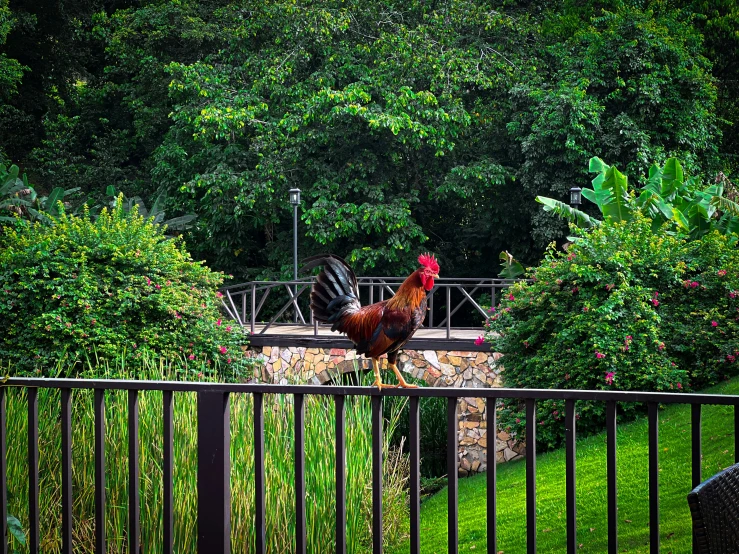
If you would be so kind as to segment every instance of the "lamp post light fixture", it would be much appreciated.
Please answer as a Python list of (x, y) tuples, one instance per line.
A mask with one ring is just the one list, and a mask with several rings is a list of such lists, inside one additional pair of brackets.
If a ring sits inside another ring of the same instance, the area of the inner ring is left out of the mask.
[(580, 206), (582, 202), (582, 196), (581, 191), (583, 190), (579, 187), (575, 186), (570, 189), (570, 204), (572, 208), (576, 208)]

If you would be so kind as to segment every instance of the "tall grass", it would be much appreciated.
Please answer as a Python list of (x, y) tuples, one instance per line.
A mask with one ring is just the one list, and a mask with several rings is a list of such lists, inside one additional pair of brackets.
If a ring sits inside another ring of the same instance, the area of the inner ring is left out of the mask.
[[(332, 397), (306, 396), (305, 408), (307, 539), (309, 552), (326, 553), (335, 551), (335, 468), (334, 413)], [(264, 395), (266, 499), (266, 533), (269, 552), (294, 551), (294, 495), (293, 406), (291, 395)], [(349, 552), (369, 552), (371, 539), (371, 406), (369, 397), (356, 397), (346, 399), (347, 486), (347, 535)], [(197, 403), (195, 393), (174, 393), (174, 552), (182, 553), (196, 552)], [(253, 407), (251, 394), (232, 394), (231, 399), (231, 440), (232, 550), (237, 554), (254, 551), (254, 514)], [(162, 392), (142, 391), (139, 396), (141, 542), (144, 553), (162, 550)], [(41, 551), (51, 553), (61, 552), (61, 447), (59, 414), (60, 392), (41, 388), (38, 393), (39, 435)], [(106, 530), (109, 553), (126, 552), (128, 496), (127, 399), (125, 390), (106, 392)], [(72, 394), (73, 410), (73, 503), (75, 552), (85, 553), (94, 551), (94, 433), (93, 390), (74, 390)], [(7, 412), (9, 513), (16, 515), (24, 525), (28, 526), (27, 397), (25, 389), (11, 387), (7, 393)], [(384, 507), (384, 537), (389, 546), (400, 541), (407, 532), (408, 518), (404, 483), (408, 472), (407, 459), (389, 444), (400, 410), (395, 410), (386, 421), (383, 503)], [(145, 377), (161, 379), (168, 376), (152, 370)]]

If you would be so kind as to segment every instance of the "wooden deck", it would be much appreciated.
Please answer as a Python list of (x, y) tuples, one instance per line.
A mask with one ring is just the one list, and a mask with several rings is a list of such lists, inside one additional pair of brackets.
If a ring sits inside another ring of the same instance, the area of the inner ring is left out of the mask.
[[(329, 326), (320, 325), (316, 336), (313, 326), (282, 324), (270, 326), (263, 334), (264, 324), (256, 324), (254, 334), (250, 335), (250, 343), (256, 346), (291, 346), (337, 348), (352, 348), (352, 344), (343, 334), (332, 332)], [(489, 351), (489, 344), (475, 345), (475, 340), (483, 333), (482, 329), (468, 329), (452, 328), (448, 339), (446, 328), (422, 328), (417, 331), (407, 345), (407, 349), (422, 350), (453, 350), (476, 351)]]

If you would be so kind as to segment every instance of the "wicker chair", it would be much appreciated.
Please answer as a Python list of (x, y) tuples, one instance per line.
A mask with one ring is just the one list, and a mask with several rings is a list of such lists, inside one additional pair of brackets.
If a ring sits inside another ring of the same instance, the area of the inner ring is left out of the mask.
[(687, 498), (691, 513), (693, 524), (694, 543), (699, 554), (739, 554), (739, 463), (726, 469), (706, 480), (689, 493)]

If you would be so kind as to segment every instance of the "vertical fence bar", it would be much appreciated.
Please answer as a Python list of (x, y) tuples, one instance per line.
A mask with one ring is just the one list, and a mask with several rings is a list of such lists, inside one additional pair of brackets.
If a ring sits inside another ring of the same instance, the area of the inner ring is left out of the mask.
[[(702, 474), (701, 468), (702, 458), (702, 447), (701, 410), (702, 406), (699, 404), (691, 404), (691, 436), (692, 478), (692, 487), (694, 488), (700, 484), (702, 480), (701, 478)], [(694, 534), (693, 539), (693, 548), (694, 552), (698, 552), (698, 545)]]
[(536, 527), (536, 419), (536, 409), (534, 399), (526, 399), (526, 512), (527, 534), (527, 552), (530, 554), (535, 554), (537, 549), (536, 540), (537, 536)]
[(618, 550), (618, 543), (617, 528), (618, 530), (617, 511), (617, 438), (616, 434), (617, 426), (617, 406), (615, 401), (608, 401), (606, 407), (607, 447), (607, 500), (608, 522), (608, 550), (609, 554), (617, 554)]
[(98, 554), (106, 554), (105, 513), (106, 488), (105, 469), (105, 389), (95, 389), (94, 401), (95, 453), (95, 552)]
[(448, 496), (448, 553), (455, 554), (458, 552), (458, 439), (457, 397), (449, 397), (447, 400), (447, 462)]
[(451, 334), (451, 288), (448, 284), (446, 287), (446, 338), (450, 340)]
[(383, 550), (383, 531), (382, 527), (383, 523), (382, 498), (382, 461), (383, 445), (382, 396), (378, 395), (372, 395), (372, 494), (373, 508), (372, 531), (373, 554), (382, 554)]
[(197, 513), (198, 539), (198, 552), (218, 554), (230, 554), (230, 427), (229, 394), (222, 391), (206, 390), (197, 393), (197, 404), (198, 458), (197, 481), (198, 502)]
[(7, 502), (7, 442), (6, 438), (7, 428), (6, 400), (7, 396), (5, 387), (0, 387), (0, 501), (2, 505), (1, 522), (2, 530), (0, 554), (8, 554)]
[(62, 552), (65, 554), (72, 554), (73, 499), (72, 494), (72, 439), (71, 416), (71, 389), (61, 389), (61, 396), (60, 414), (61, 432), (61, 455), (62, 477)]
[(420, 554), (420, 398), (415, 396), (410, 398), (409, 415), (410, 424), (409, 435), (410, 473), (410, 550), (411, 554)]
[(137, 390), (128, 390), (128, 430), (129, 482), (128, 506), (129, 510), (128, 543), (130, 554), (139, 554), (140, 528), (139, 467), (139, 403)]
[(702, 480), (701, 461), (702, 455), (701, 410), (702, 406), (699, 404), (691, 404), (691, 415), (692, 469), (692, 487), (694, 488), (700, 484)]
[(173, 554), (173, 445), (174, 439), (173, 412), (173, 391), (163, 391), (163, 508), (163, 554)]
[(649, 449), (648, 453), (649, 461), (649, 509), (650, 515), (649, 519), (650, 533), (650, 552), (653, 554), (659, 554), (660, 539), (659, 534), (659, 491), (658, 476), (659, 472), (658, 433), (658, 404), (654, 402), (648, 402), (648, 437)]
[(253, 335), (255, 331), (256, 313), (256, 284), (252, 282), (251, 291), (251, 316), (250, 321), (251, 328), (250, 330)]
[(497, 481), (497, 419), (496, 398), (488, 398), (486, 403), (487, 425), (487, 488), (486, 492), (487, 500), (487, 534), (488, 554), (497, 554)]
[(294, 394), (294, 439), (295, 443), (294, 447), (295, 463), (295, 490), (296, 524), (295, 530), (296, 536), (296, 554), (306, 554), (306, 509), (305, 496), (306, 492), (305, 477), (305, 433), (304, 420), (305, 416), (304, 395), (300, 394)]
[(27, 388), (28, 410), (28, 467), (29, 471), (28, 484), (29, 528), (28, 536), (29, 552), (35, 554), (39, 552), (39, 462), (38, 439), (38, 389), (34, 387)]
[(734, 435), (735, 457), (735, 463), (739, 463), (739, 404), (734, 405)]
[(336, 478), (336, 554), (346, 554), (346, 446), (345, 423), (345, 397), (342, 395), (334, 395), (335, 409)]
[(565, 400), (565, 407), (566, 452), (566, 506), (567, 550), (568, 554), (575, 554), (578, 548), (577, 537), (576, 500), (576, 425), (575, 400)]
[(434, 298), (436, 289), (435, 289), (431, 291), (429, 301), (429, 328), (433, 328), (434, 326)]
[(253, 397), (254, 423), (254, 445), (255, 467), (255, 548), (256, 554), (265, 554), (266, 550), (265, 499), (265, 475), (264, 456), (265, 452), (264, 433), (263, 393), (254, 393)]

